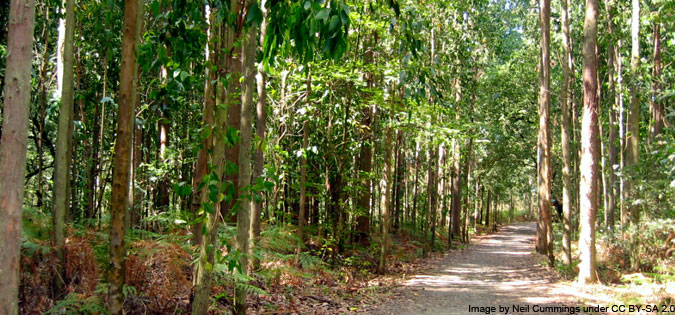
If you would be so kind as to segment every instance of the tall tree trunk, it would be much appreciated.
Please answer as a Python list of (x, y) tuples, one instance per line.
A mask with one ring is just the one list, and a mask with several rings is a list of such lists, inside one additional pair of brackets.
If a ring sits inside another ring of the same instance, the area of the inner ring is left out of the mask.
[[(239, 192), (248, 192), (249, 188), (251, 172), (250, 159), (252, 131), (252, 111), (253, 103), (255, 67), (254, 66), (257, 43), (256, 39), (257, 27), (250, 26), (250, 27), (244, 38), (244, 47), (242, 57), (242, 64), (244, 79), (242, 87), (240, 126), (240, 144), (238, 161), (239, 163)], [(241, 253), (240, 260), (242, 273), (246, 274), (248, 266), (250, 221), (251, 209), (250, 197), (241, 194), (240, 208), (237, 217), (237, 243), (238, 249)], [(235, 287), (235, 306), (234, 310), (236, 314), (245, 314), (246, 310), (246, 292), (244, 288), (240, 287)]]
[(138, 32), (138, 11), (142, 10), (141, 6), (144, 2), (137, 0), (125, 0), (122, 45), (122, 63), (120, 71), (120, 90), (115, 148), (112, 191), (111, 199), (110, 240), (109, 305), (108, 310), (110, 314), (122, 314), (124, 301), (123, 289), (125, 278), (126, 253), (125, 248), (125, 217), (127, 210), (129, 194), (128, 186), (130, 175), (132, 140), (135, 109), (134, 111), (136, 61), (135, 54)]
[(563, 188), (562, 192), (563, 198), (563, 236), (562, 240), (563, 254), (562, 260), (564, 265), (570, 265), (572, 261), (571, 256), (571, 234), (572, 196), (571, 191), (573, 190), (571, 174), (572, 168), (572, 149), (570, 143), (570, 137), (571, 133), (570, 126), (570, 112), (571, 110), (569, 94), (571, 61), (569, 18), (568, 4), (568, 0), (562, 0), (561, 3), (563, 56), (562, 59), (562, 85), (560, 98), (561, 110), (561, 136), (562, 158), (563, 166), (562, 170)]
[(549, 129), (550, 95), (550, 0), (540, 0), (539, 3), (540, 10), (539, 19), (541, 30), (541, 36), (540, 47), (541, 51), (539, 77), (539, 130), (537, 146), (538, 148), (538, 183), (539, 211), (537, 241), (537, 252), (549, 255), (549, 265), (553, 266), (552, 243), (552, 236), (551, 223), (552, 225), (550, 198), (550, 182), (551, 178), (550, 165), (550, 133)]
[[(226, 63), (227, 71), (231, 74), (233, 79), (229, 81), (228, 88), (228, 111), (227, 115), (228, 121), (228, 129), (239, 129), (242, 108), (241, 99), (242, 89), (239, 78), (243, 76), (242, 67), (242, 62), (243, 50), (240, 44), (227, 45), (226, 50), (231, 52), (227, 57)], [(225, 173), (226, 179), (234, 184), (234, 197), (229, 201), (223, 201), (221, 208), (222, 214), (226, 222), (235, 223), (238, 217), (237, 213), (233, 210), (239, 197), (239, 177), (237, 173)], [(241, 143), (236, 143), (232, 146), (228, 146), (225, 153), (227, 162), (236, 165), (238, 170), (241, 166), (239, 163), (239, 152)], [(240, 12), (240, 0), (230, 0), (231, 12)], [(234, 29), (230, 29), (234, 41), (240, 40)]]
[[(629, 169), (639, 162), (639, 156), (640, 108), (638, 91), (640, 59), (639, 35), (640, 25), (640, 0), (632, 0), (631, 35), (632, 40), (631, 59), (630, 103), (626, 124), (626, 160), (625, 167)], [(637, 197), (633, 180), (629, 179), (626, 182), (624, 194), (630, 199), (630, 205), (628, 205), (630, 211), (630, 222), (637, 223), (639, 219), (639, 206), (632, 204), (633, 199)], [(629, 218), (623, 218), (628, 220)]]
[[(159, 160), (161, 164), (166, 163), (166, 149), (169, 144), (170, 123), (165, 111), (169, 109), (165, 109), (160, 112), (162, 116), (159, 122)], [(170, 203), (169, 192), (169, 181), (168, 174), (163, 174), (158, 186), (158, 198), (156, 208), (160, 211), (167, 211)], [(166, 70), (162, 72), (166, 75)]]
[(460, 236), (460, 228), (461, 224), (460, 220), (461, 212), (461, 186), (460, 179), (461, 181), (460, 164), (461, 164), (460, 157), (460, 146), (458, 140), (454, 140), (453, 149), (452, 182), (452, 199), (451, 201), (452, 217), (451, 223), (452, 227), (449, 235), (449, 239), (456, 238), (454, 237)]
[(392, 177), (393, 173), (391, 141), (393, 137), (393, 131), (391, 126), (386, 126), (384, 137), (385, 138), (384, 167), (382, 174), (382, 181), (383, 187), (381, 195), (382, 197), (382, 216), (381, 221), (382, 229), (380, 253), (377, 268), (377, 273), (382, 274), (386, 273), (386, 256), (388, 252), (389, 224), (389, 216), (392, 192)]
[(372, 146), (370, 142), (371, 134), (371, 124), (373, 113), (371, 105), (363, 109), (363, 116), (362, 123), (364, 131), (359, 156), (359, 167), (362, 190), (359, 195), (358, 204), (359, 209), (357, 210), (356, 221), (357, 226), (356, 230), (356, 240), (359, 245), (366, 246), (369, 242), (370, 223), (369, 219), (371, 196), (371, 179), (370, 181), (372, 166)]
[(87, 219), (93, 219), (95, 216), (95, 207), (96, 199), (95, 201), (96, 184), (97, 172), (99, 168), (99, 145), (100, 139), (99, 134), (99, 119), (101, 107), (99, 104), (96, 104), (94, 119), (92, 127), (93, 133), (93, 138), (92, 147), (90, 151), (91, 155), (89, 160), (90, 162), (88, 173), (87, 190), (87, 213), (86, 215)]
[[(297, 232), (298, 240), (296, 251), (295, 265), (299, 265), (300, 255), (304, 246), (304, 230), (305, 228), (307, 207), (306, 203), (307, 199), (306, 192), (307, 170), (307, 158), (309, 142), (309, 117), (306, 117), (303, 123), (303, 131), (302, 154), (300, 157), (300, 200), (298, 218), (298, 228)], [(310, 106), (311, 86), (311, 69), (308, 69), (307, 73), (306, 88), (306, 100), (307, 106)]]
[(22, 229), (22, 217), (26, 160), (31, 81), (31, 67), (35, 9), (35, 1), (11, 0), (9, 12), (5, 82), (3, 89), (3, 104), (2, 139), (0, 143), (0, 239), (0, 267), (0, 314), (16, 315), (19, 311), (18, 300), (18, 290), (20, 279), (20, 253)]
[(487, 191), (487, 199), (485, 205), (486, 210), (485, 213), (484, 220), (484, 225), (487, 227), (489, 227), (490, 222), (490, 218), (491, 202), (492, 193), (491, 189), (488, 188)]
[(465, 154), (464, 161), (464, 167), (462, 172), (463, 176), (463, 184), (465, 189), (464, 204), (464, 224), (462, 234), (462, 238), (463, 242), (468, 243), (469, 241), (469, 236), (468, 234), (471, 214), (470, 213), (470, 187), (469, 181), (473, 156), (472, 149), (473, 151), (473, 138), (469, 138)]
[(579, 276), (579, 284), (593, 283), (597, 281), (596, 273), (595, 248), (595, 222), (597, 207), (598, 179), (599, 179), (598, 168), (599, 149), (598, 128), (597, 79), (597, 61), (595, 55), (595, 49), (597, 41), (597, 25), (598, 5), (597, 0), (586, 0), (583, 52), (584, 62), (583, 70), (584, 92), (584, 101), (582, 125), (582, 150), (580, 167), (582, 171), (580, 185), (580, 216), (581, 230), (579, 244), (580, 253)]
[[(99, 133), (99, 140), (100, 145), (99, 150), (100, 155), (98, 159), (98, 167), (97, 171), (98, 181), (98, 185), (99, 198), (95, 199), (96, 203), (92, 212), (95, 216), (97, 213), (99, 218), (98, 223), (100, 228), (100, 219), (103, 200), (102, 198), (107, 182), (109, 174), (105, 174), (104, 169), (104, 159), (105, 127), (105, 118), (106, 114), (105, 107), (106, 102), (101, 102), (100, 122)], [(102, 96), (101, 100), (105, 99), (107, 95), (108, 62), (110, 57), (110, 49), (106, 49), (104, 59), (103, 61)]]
[[(618, 98), (615, 87), (615, 77), (614, 73), (615, 61), (615, 51), (613, 35), (612, 8), (609, 0), (605, 0), (605, 5), (608, 16), (608, 31), (609, 35), (608, 46), (608, 60), (607, 64), (608, 78), (608, 92), (610, 100), (609, 112), (608, 151), (608, 175), (607, 179), (608, 191), (608, 203), (604, 213), (606, 213), (605, 222), (608, 229), (614, 230), (614, 214), (616, 207), (616, 198), (617, 194), (616, 177), (614, 167), (617, 163), (617, 129), (616, 125), (617, 115), (616, 109), (619, 105)], [(614, 104), (610, 105), (613, 100)]]
[(413, 187), (414, 191), (411, 218), (413, 225), (413, 227), (417, 227), (417, 207), (419, 191), (419, 182), (420, 166), (420, 162), (422, 158), (420, 145), (420, 141), (418, 139), (415, 146), (415, 174)]
[(658, 101), (658, 98), (661, 92), (661, 72), (663, 68), (661, 57), (661, 25), (659, 21), (655, 21), (653, 28), (653, 40), (654, 44), (652, 76), (652, 96), (650, 99), (651, 115), (650, 142), (656, 138), (662, 131), (664, 124), (664, 105), (662, 101)]
[(44, 210), (44, 181), (43, 171), (44, 165), (44, 150), (43, 145), (45, 133), (47, 101), (47, 85), (49, 50), (49, 41), (50, 37), (49, 26), (49, 16), (50, 8), (46, 5), (44, 9), (43, 32), (44, 41), (43, 43), (44, 47), (42, 56), (40, 74), (40, 100), (39, 119), (37, 140), (38, 170), (38, 181), (36, 194), (38, 199), (37, 202), (37, 206), (40, 210)]
[[(257, 67), (256, 82), (258, 97), (256, 105), (256, 134), (257, 142), (255, 146), (253, 174), (252, 175), (253, 180), (258, 180), (262, 176), (264, 165), (263, 145), (266, 141), (266, 127), (267, 115), (266, 111), (267, 101), (266, 87), (267, 77), (264, 67), (264, 63), (260, 62)], [(261, 230), (261, 216), (262, 210), (263, 192), (258, 193), (259, 200), (253, 199), (251, 213), (251, 250), (256, 246), (260, 236)], [(267, 31), (267, 16), (268, 12), (265, 7), (267, 0), (262, 0), (260, 6), (263, 11), (263, 17), (260, 32), (259, 44), (262, 48)], [(252, 265), (253, 269), (257, 268), (258, 261), (253, 257)]]
[(74, 56), (73, 45), (75, 21), (74, 8), (74, 0), (66, 0), (63, 4), (66, 12), (65, 29), (63, 41), (59, 41), (57, 48), (60, 52), (60, 59), (57, 66), (60, 70), (56, 72), (62, 75), (59, 78), (61, 88), (59, 117), (55, 159), (53, 211), (52, 210), (53, 224), (52, 241), (56, 250), (58, 262), (55, 266), (57, 271), (53, 276), (54, 296), (59, 298), (63, 295), (65, 255), (64, 248), (65, 240), (64, 227), (68, 204), (69, 170), (72, 145), (72, 123), (74, 100), (74, 89), (73, 85), (74, 79)]
[[(619, 139), (619, 150), (618, 154), (620, 167), (622, 173), (625, 168), (626, 160), (626, 117), (623, 94), (624, 85), (623, 82), (623, 62), (621, 53), (622, 49), (622, 43), (621, 39), (618, 39), (614, 54), (615, 60), (615, 68), (617, 79), (617, 92), (615, 97), (615, 101), (618, 111), (618, 127), (619, 131), (618, 135)], [(622, 229), (626, 227), (628, 222), (628, 209), (625, 200), (626, 196), (625, 196), (627, 181), (623, 175), (619, 179), (619, 192), (618, 196), (619, 200), (620, 222)]]
[(393, 230), (398, 231), (400, 224), (401, 211), (401, 206), (403, 178), (403, 167), (404, 163), (403, 158), (403, 130), (397, 130), (396, 144), (394, 150), (395, 158), (394, 183), (393, 194), (394, 210), (393, 208), (394, 215)]
[[(226, 112), (223, 108), (224, 104), (216, 102), (223, 100), (224, 89), (221, 84), (215, 85), (218, 80), (218, 73), (215, 66), (219, 64), (219, 39), (230, 41), (229, 34), (222, 36), (219, 32), (220, 28), (217, 22), (218, 11), (206, 5), (205, 12), (209, 25), (208, 32), (208, 41), (206, 51), (206, 58), (213, 67), (207, 68), (204, 93), (204, 118), (205, 128), (212, 128), (217, 132), (211, 132), (206, 138), (203, 146), (198, 154), (198, 158), (203, 157), (204, 168), (215, 167), (216, 173), (216, 179), (211, 179), (204, 169), (202, 177), (193, 179), (197, 183), (201, 183), (204, 179), (208, 178), (204, 186), (196, 195), (199, 208), (195, 214), (204, 221), (196, 232), (199, 233), (199, 254), (193, 272), (194, 297), (192, 304), (192, 314), (207, 314), (210, 303), (210, 295), (212, 278), (211, 273), (215, 252), (215, 247), (221, 203), (219, 199), (208, 196), (206, 190), (212, 180), (218, 181), (218, 191), (227, 191), (222, 187), (225, 183), (220, 180), (225, 170), (224, 164), (226, 143), (223, 136), (214, 136), (214, 134), (225, 132)], [(201, 167), (199, 159), (197, 167)], [(217, 89), (222, 94), (218, 95)]]

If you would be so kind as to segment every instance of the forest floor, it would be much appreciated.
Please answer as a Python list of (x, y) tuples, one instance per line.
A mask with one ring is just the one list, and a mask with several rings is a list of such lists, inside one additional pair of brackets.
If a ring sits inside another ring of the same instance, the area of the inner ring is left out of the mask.
[[(532, 222), (513, 224), (501, 227), (498, 233), (474, 239), (472, 245), (459, 252), (453, 251), (426, 272), (416, 274), (407, 278), (400, 287), (392, 290), (391, 299), (368, 313), (377, 314), (468, 314), (471, 306), (482, 307), (481, 311), (474, 313), (491, 314), (497, 313), (506, 314), (505, 310), (508, 306), (508, 314), (536, 313), (548, 314), (534, 310), (545, 306), (572, 307), (582, 305), (603, 305), (603, 303), (586, 294), (573, 283), (562, 281), (556, 272), (542, 265), (542, 257), (534, 252), (534, 239), (536, 231), (536, 224)], [(514, 305), (522, 306), (526, 309), (514, 310)], [(571, 312), (552, 312), (551, 314), (569, 313)]]

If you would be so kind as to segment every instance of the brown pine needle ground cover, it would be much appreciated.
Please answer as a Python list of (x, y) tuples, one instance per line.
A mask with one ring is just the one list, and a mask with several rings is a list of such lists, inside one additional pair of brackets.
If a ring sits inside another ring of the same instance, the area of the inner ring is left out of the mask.
[[(366, 248), (347, 249), (335, 260), (326, 249), (317, 245), (321, 240), (317, 238), (309, 240), (307, 256), (308, 266), (294, 266), (293, 249), (279, 244), (279, 238), (291, 240), (295, 232), (288, 228), (281, 228), (261, 240), (261, 267), (248, 284), (260, 289), (260, 294), (250, 294), (248, 301), (251, 314), (333, 314), (351, 312), (367, 312), (390, 295), (391, 289), (401, 284), (407, 275), (423, 270), (445, 256), (440, 252), (432, 252), (426, 258), (422, 257), (421, 242), (405, 232), (393, 238), (388, 274), (380, 276), (374, 274), (376, 258), (375, 253)], [(26, 239), (23, 247), (20, 297), (22, 314), (63, 313), (104, 313), (106, 300), (105, 263), (108, 251), (107, 247), (106, 228), (102, 226), (101, 230), (69, 228), (66, 243), (66, 261), (65, 270), (66, 296), (53, 299), (50, 279), (55, 270), (55, 259), (48, 237), (43, 236)], [(162, 314), (185, 313), (190, 311), (192, 280), (192, 249), (189, 244), (190, 235), (178, 231), (167, 235), (131, 240), (127, 247), (129, 253), (126, 268), (125, 310), (127, 314)], [(216, 272), (212, 295), (212, 314), (228, 313), (232, 308), (235, 280), (225, 272)], [(437, 234), (438, 250), (448, 241), (443, 234)], [(221, 255), (227, 255), (227, 241), (221, 247)], [(380, 241), (374, 238), (372, 248)]]

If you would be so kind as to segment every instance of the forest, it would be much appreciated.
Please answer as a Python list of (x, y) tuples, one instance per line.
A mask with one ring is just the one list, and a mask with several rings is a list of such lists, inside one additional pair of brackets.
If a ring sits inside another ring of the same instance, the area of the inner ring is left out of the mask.
[[(596, 312), (631, 313), (628, 304), (654, 306), (646, 311), (675, 312), (675, 89), (675, 2), (666, 0), (76, 0), (11, 0), (0, 3), (0, 85), (2, 104), (0, 135), (0, 314), (445, 314), (460, 314), (526, 302), (527, 286), (512, 295), (470, 287), (463, 293), (459, 278), (507, 285), (509, 273), (535, 260), (536, 269), (523, 269), (523, 277), (552, 279), (545, 286), (586, 295), (564, 302), (548, 299), (561, 307), (598, 305)], [(445, 273), (420, 284), (411, 279), (434, 262), (447, 264)], [(409, 308), (429, 301), (433, 285), (447, 289), (436, 311)], [(460, 263), (457, 256), (476, 260), (474, 265)]]

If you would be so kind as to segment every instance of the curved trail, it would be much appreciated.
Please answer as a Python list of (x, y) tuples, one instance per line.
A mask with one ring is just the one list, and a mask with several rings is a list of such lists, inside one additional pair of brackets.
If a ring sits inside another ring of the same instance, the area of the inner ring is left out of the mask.
[[(534, 239), (536, 231), (536, 223), (529, 222), (513, 224), (503, 227), (500, 232), (483, 238), (462, 251), (452, 252), (438, 263), (431, 272), (412, 276), (399, 288), (394, 290), (394, 300), (379, 307), (372, 313), (377, 314), (471, 314), (496, 314), (505, 314), (504, 307), (509, 307), (508, 314), (552, 314), (571, 313), (559, 310), (548, 312), (537, 311), (544, 307), (562, 307), (576, 305), (569, 289), (555, 285), (557, 279), (552, 272), (546, 270), (539, 262), (542, 258), (534, 253)], [(470, 312), (469, 305), (481, 307), (495, 307), (495, 309), (485, 309), (481, 312)], [(529, 306), (529, 309), (514, 310), (513, 304), (525, 307)], [(500, 304), (503, 308), (500, 313)]]

